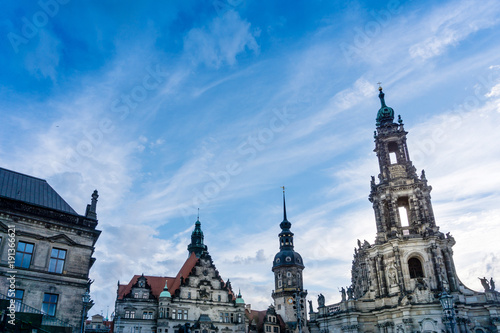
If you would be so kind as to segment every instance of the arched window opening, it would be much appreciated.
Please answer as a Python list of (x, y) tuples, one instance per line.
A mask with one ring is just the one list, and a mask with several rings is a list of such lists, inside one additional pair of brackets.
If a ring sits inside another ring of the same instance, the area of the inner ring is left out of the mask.
[(389, 142), (388, 144), (388, 148), (390, 163), (393, 164), (397, 164), (398, 162), (397, 158), (398, 146), (396, 142)]
[(413, 257), (408, 260), (408, 266), (410, 274), (410, 278), (420, 278), (424, 277), (424, 274), (421, 262), (420, 261), (418, 258)]

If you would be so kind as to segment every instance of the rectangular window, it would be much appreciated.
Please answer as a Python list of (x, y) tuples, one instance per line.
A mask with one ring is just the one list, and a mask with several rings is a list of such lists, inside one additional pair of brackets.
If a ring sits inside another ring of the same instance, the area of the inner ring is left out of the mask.
[(278, 327), (274, 327), (274, 332), (277, 333), (278, 333)]
[(191, 299), (191, 292), (188, 292), (187, 298), (190, 299)]
[(66, 256), (66, 250), (61, 249), (53, 248), (51, 252), (51, 254), (49, 266), (49, 272), (57, 273), (61, 274), (63, 271), (64, 264)]
[(21, 268), (29, 268), (31, 261), (32, 256), (34, 247), (34, 244), (22, 242), (20, 241), (19, 240), (16, 252), (15, 262), (15, 266)]
[(21, 307), (23, 299), (24, 294), (24, 290), (18, 289), (16, 289), (15, 294), (13, 298), (15, 301), (15, 311), (17, 312), (21, 312)]
[(149, 296), (147, 293), (143, 293), (142, 297), (143, 295), (143, 299), (148, 299), (148, 295)]
[(134, 298), (139, 298), (139, 293), (134, 293)]
[(45, 293), (44, 296), (42, 306), (42, 312), (50, 316), (55, 316), (58, 299), (58, 295), (57, 294), (53, 294)]
[(176, 319), (176, 313), (177, 315), (176, 309), (173, 309), (172, 312), (172, 319)]
[(182, 310), (178, 310), (177, 319), (182, 319), (183, 318), (182, 315)]
[(183, 319), (186, 320), (188, 319), (188, 310), (184, 310), (183, 312), (184, 316)]
[(144, 311), (143, 314), (143, 318), (141, 319), (153, 319), (153, 312), (151, 311)]
[(131, 311), (130, 314), (130, 318), (133, 319), (135, 318), (135, 311)]
[(125, 312), (125, 316), (123, 316), (127, 319), (130, 318), (130, 311), (126, 310)]

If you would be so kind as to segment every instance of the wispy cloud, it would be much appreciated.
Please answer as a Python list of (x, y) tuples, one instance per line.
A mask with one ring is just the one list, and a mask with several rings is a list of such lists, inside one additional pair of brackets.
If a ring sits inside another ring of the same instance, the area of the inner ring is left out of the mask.
[(219, 68), (222, 64), (234, 65), (236, 62), (236, 56), (247, 49), (258, 54), (259, 48), (255, 36), (256, 32), (250, 30), (251, 24), (241, 19), (237, 11), (229, 10), (222, 15), (216, 17), (209, 23), (207, 27), (199, 28), (194, 28), (190, 30), (184, 42), (185, 51), (189, 54), (195, 63), (202, 63), (210, 67)]

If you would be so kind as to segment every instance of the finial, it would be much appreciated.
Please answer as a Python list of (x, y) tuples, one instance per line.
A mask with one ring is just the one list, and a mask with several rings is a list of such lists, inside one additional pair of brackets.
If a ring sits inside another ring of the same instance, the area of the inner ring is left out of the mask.
[(284, 217), (283, 221), (287, 221), (286, 209), (285, 194), (285, 186), (280, 187), (283, 189), (283, 207)]
[(379, 81), (378, 83), (377, 81), (378, 86), (379, 86), (378, 90), (381, 91), (383, 90), (381, 89), (383, 89), (381, 85), (383, 83)]
[(382, 88), (380, 85), (379, 90), (379, 97), (381, 102), (381, 106), (382, 108), (386, 107), (386, 105), (384, 97), (385, 95), (382, 90)]
[(377, 133), (378, 132), (374, 131), (374, 136), (375, 140), (377, 137)]
[(200, 209), (198, 207), (197, 221), (199, 221), (199, 213)]
[(398, 115), (398, 122), (401, 126), (403, 123), (403, 121), (401, 115)]
[(97, 219), (96, 208), (97, 202), (98, 196), (99, 198), (98, 191), (96, 190), (94, 190), (91, 196), (91, 204), (87, 205), (86, 213), (85, 216), (92, 219)]

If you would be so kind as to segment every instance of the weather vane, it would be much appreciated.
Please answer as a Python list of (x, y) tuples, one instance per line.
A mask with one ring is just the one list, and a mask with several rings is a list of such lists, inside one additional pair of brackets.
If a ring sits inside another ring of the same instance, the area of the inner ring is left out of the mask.
[(283, 189), (283, 194), (285, 191), (285, 186), (280, 187)]
[(380, 82), (377, 82), (377, 83), (379, 87), (379, 89), (383, 88), (381, 86), (382, 82), (378, 81)]

